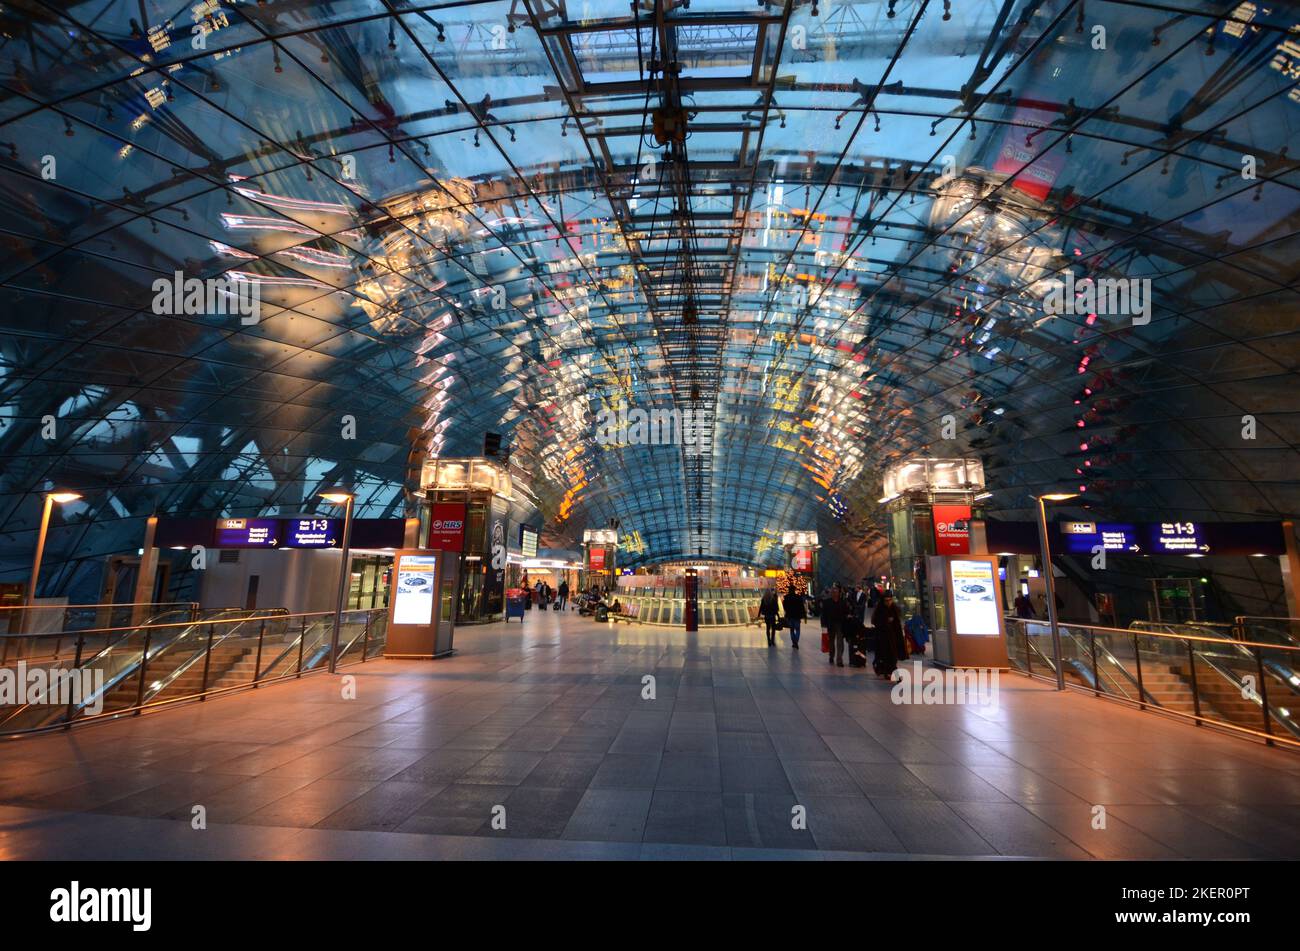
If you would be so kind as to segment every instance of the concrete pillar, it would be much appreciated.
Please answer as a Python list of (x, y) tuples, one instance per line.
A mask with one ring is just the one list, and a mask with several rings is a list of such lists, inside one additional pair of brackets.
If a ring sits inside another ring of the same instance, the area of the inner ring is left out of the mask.
[(154, 585), (157, 571), (159, 553), (155, 545), (155, 538), (158, 521), (157, 515), (147, 518), (135, 588), (132, 599), (135, 606), (132, 610), (132, 624), (137, 625), (142, 623), (149, 614), (148, 602), (152, 602)]

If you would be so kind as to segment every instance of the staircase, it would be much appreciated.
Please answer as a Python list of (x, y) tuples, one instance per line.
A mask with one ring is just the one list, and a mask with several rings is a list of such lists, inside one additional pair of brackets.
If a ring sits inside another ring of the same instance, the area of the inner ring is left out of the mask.
[[(146, 699), (169, 699), (197, 695), (203, 687), (204, 660), (201, 655), (181, 674), (161, 691), (151, 696), (151, 685), (165, 680), (194, 655), (191, 651), (183, 650), (174, 654), (168, 651), (150, 661), (146, 674)], [(255, 644), (251, 645), (241, 641), (214, 644), (208, 668), (208, 689), (251, 682), (255, 673), (256, 661)], [(134, 672), (110, 691), (104, 702), (104, 712), (117, 712), (135, 706), (138, 693), (138, 672)]]

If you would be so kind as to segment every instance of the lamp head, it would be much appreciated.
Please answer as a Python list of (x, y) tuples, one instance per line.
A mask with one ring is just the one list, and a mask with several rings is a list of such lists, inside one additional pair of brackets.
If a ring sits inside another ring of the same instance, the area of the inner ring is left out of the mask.
[(333, 491), (321, 493), (320, 497), (325, 500), (340, 505), (345, 504), (353, 498), (352, 494), (340, 491)]
[(51, 492), (48, 497), (53, 501), (61, 504), (65, 504), (82, 498), (81, 494), (73, 492)]
[(1040, 497), (1042, 500), (1056, 502), (1072, 499), (1078, 497), (1078, 493), (1049, 493)]

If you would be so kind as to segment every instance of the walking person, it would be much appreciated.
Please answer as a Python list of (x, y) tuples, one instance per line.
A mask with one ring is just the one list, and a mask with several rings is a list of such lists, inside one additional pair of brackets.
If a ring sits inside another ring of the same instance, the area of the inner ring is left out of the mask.
[(767, 643), (769, 647), (776, 647), (775, 638), (780, 610), (780, 604), (774, 587), (769, 586), (765, 592), (759, 606), (759, 613), (764, 620), (766, 632)]
[(823, 603), (821, 621), (829, 636), (830, 646), (830, 655), (829, 662), (840, 667), (844, 667), (845, 625), (847, 617), (847, 605), (840, 585), (835, 582)]
[(874, 672), (883, 679), (892, 679), (892, 675), (897, 668), (900, 658), (907, 657), (900, 610), (894, 600), (893, 592), (886, 590), (873, 613), (872, 618), (876, 644), (874, 664)]
[(783, 600), (783, 609), (790, 631), (792, 647), (795, 651), (799, 649), (801, 621), (806, 618), (806, 609), (804, 597), (795, 591), (792, 587), (785, 596)]
[(569, 586), (566, 578), (560, 582), (558, 589), (559, 608), (561, 611), (565, 610), (569, 595)]

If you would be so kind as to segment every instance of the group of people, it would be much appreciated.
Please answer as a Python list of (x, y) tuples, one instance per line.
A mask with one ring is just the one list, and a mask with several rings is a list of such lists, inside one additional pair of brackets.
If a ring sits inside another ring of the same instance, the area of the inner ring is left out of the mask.
[(548, 608), (552, 601), (558, 601), (558, 610), (564, 610), (569, 596), (569, 588), (567, 580), (562, 580), (557, 588), (553, 588), (544, 580), (539, 579), (531, 589), (531, 604), (536, 604), (540, 609), (544, 610)]
[[(865, 666), (867, 650), (873, 653), (873, 670), (878, 677), (890, 679), (899, 663), (913, 654), (923, 652), (929, 635), (923, 620), (918, 613), (905, 622), (893, 592), (870, 583), (865, 589), (861, 586), (845, 586), (835, 583), (826, 588), (818, 606), (822, 632), (829, 646), (829, 664), (844, 667), (846, 652), (852, 666)], [(768, 647), (776, 647), (776, 631), (781, 628), (789, 629), (792, 648), (798, 651), (802, 624), (809, 616), (808, 597), (791, 588), (783, 597), (778, 596), (774, 587), (769, 587), (760, 602), (759, 613), (764, 620)]]

